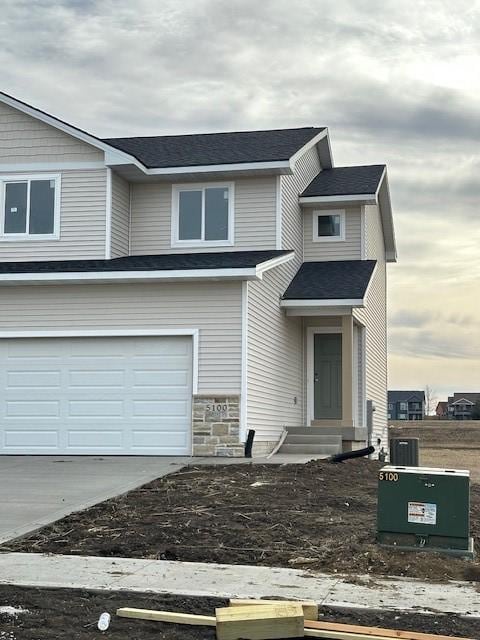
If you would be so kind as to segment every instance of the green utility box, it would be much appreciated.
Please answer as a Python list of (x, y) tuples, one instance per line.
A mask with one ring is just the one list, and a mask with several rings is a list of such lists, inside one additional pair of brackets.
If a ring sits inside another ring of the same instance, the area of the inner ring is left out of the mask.
[(470, 536), (470, 471), (415, 467), (405, 467), (388, 465), (380, 470), (378, 478), (378, 501), (377, 536), (379, 544), (403, 550), (423, 550), (437, 551), (473, 558), (473, 540)]

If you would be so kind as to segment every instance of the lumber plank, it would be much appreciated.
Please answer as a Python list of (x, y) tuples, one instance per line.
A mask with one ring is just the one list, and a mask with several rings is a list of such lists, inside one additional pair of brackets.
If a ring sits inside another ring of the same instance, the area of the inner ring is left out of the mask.
[(230, 605), (235, 607), (239, 606), (256, 605), (286, 604), (298, 604), (302, 606), (304, 618), (305, 620), (318, 621), (318, 605), (313, 601), (280, 600), (270, 599), (240, 599), (234, 598), (229, 601)]
[(120, 608), (116, 610), (116, 615), (121, 617), (132, 618), (147, 620), (152, 620), (162, 622), (169, 622), (179, 624), (183, 624), (203, 626), (216, 626), (216, 618), (213, 616), (206, 616), (173, 612), (152, 610), (129, 608)]
[[(406, 631), (374, 627), (319, 621), (305, 620), (304, 625), (306, 629), (315, 629), (317, 630), (343, 632), (351, 635), (347, 636), (352, 638), (351, 634), (357, 634), (364, 635), (372, 639), (380, 636), (392, 639), (401, 640), (467, 640), (469, 639), (441, 635), (417, 632), (413, 631)], [(327, 636), (316, 636), (319, 637), (329, 637)]]
[(291, 638), (297, 638), (304, 635), (304, 619), (302, 606), (298, 604), (284, 603), (261, 606), (256, 605), (220, 608), (216, 609), (217, 635), (217, 640), (271, 640)]
[(304, 633), (304, 637), (321, 638), (332, 640), (391, 640), (391, 638), (389, 637), (377, 635), (373, 636), (371, 635), (359, 634), (346, 632), (330, 631), (315, 629), (305, 628)]

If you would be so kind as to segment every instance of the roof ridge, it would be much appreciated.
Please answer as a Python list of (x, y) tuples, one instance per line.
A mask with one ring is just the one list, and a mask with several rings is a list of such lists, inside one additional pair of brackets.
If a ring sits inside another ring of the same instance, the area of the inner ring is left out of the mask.
[(280, 132), (291, 131), (305, 131), (310, 130), (319, 132), (328, 128), (324, 126), (305, 126), (303, 127), (292, 127), (268, 129), (255, 129), (235, 131), (223, 131), (213, 132), (169, 134), (152, 135), (138, 136), (125, 136), (104, 138), (100, 139), (104, 142), (115, 140), (153, 139), (160, 138), (181, 138), (186, 137), (213, 136), (251, 133), (251, 134)]

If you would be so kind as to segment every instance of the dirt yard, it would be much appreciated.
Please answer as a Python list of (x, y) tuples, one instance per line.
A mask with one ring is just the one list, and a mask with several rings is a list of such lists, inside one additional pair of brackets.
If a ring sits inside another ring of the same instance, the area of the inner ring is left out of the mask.
[[(224, 600), (119, 592), (93, 592), (78, 590), (38, 589), (0, 586), (0, 639), (5, 640), (92, 640), (105, 636), (112, 640), (215, 640), (215, 630), (207, 627), (195, 627), (121, 618), (115, 616), (116, 609), (122, 607), (150, 608), (209, 615), (213, 615), (215, 607), (227, 605)], [(351, 611), (322, 608), (318, 614), (321, 620), (416, 631), (472, 638), (480, 638), (480, 620), (461, 619), (453, 615), (423, 615), (408, 613), (391, 613), (375, 611)], [(99, 632), (96, 625), (101, 612), (109, 612), (112, 617), (109, 629), (106, 633)]]
[(420, 466), (461, 469), (470, 469), (472, 483), (480, 483), (480, 421), (464, 423), (453, 421), (435, 421), (437, 422), (413, 423), (403, 423), (403, 426), (390, 427), (390, 436), (397, 437), (419, 437), (420, 453)]
[[(429, 553), (400, 553), (382, 549), (375, 544), (377, 477), (380, 463), (360, 459), (338, 464), (318, 461), (303, 465), (230, 465), (210, 467), (190, 467), (84, 511), (73, 514), (21, 540), (3, 545), (0, 550), (161, 559), (306, 568), (339, 573), (408, 576), (437, 580), (458, 579), (480, 580), (480, 564)], [(472, 486), (472, 535), (480, 540), (480, 486)]]

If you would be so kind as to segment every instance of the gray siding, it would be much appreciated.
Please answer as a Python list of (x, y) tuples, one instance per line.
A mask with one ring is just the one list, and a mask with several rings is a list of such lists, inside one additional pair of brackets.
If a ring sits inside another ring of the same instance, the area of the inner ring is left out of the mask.
[(282, 249), (288, 249), (295, 250), (297, 267), (301, 264), (303, 257), (303, 230), (304, 226), (303, 217), (304, 214), (299, 203), (299, 196), (316, 175), (320, 172), (321, 168), (316, 147), (314, 147), (308, 151), (297, 161), (294, 174), (290, 176), (281, 176), (282, 217)]
[(297, 162), (293, 176), (281, 176), (282, 241), (283, 248), (296, 250), (295, 259), (266, 273), (262, 281), (248, 283), (248, 308), (247, 367), (248, 427), (256, 430), (256, 439), (260, 442), (276, 442), (284, 426), (298, 426), (302, 424), (304, 412), (303, 380), (304, 376), (303, 349), (303, 327), (301, 318), (288, 317), (279, 305), (279, 301), (302, 261), (303, 237), (302, 213), (298, 201), (299, 194), (303, 191), (320, 169), (316, 148), (305, 153)]
[(366, 206), (365, 211), (365, 231), (366, 259), (377, 259), (377, 266), (367, 295), (366, 308), (355, 310), (354, 315), (366, 325), (366, 397), (374, 402), (376, 409), (373, 415), (375, 446), (377, 438), (381, 438), (383, 446), (387, 447), (387, 342), (386, 331), (387, 327), (386, 318), (386, 267), (383, 234), (379, 211), (377, 206)]
[(130, 184), (112, 170), (112, 209), (111, 232), (111, 254), (112, 258), (127, 256), (129, 253), (129, 230), (130, 204)]
[(360, 207), (345, 208), (345, 241), (335, 242), (313, 242), (313, 210), (304, 210), (304, 261), (352, 260), (361, 259), (361, 219), (362, 219)]
[(15, 109), (0, 102), (0, 165), (5, 164), (24, 163), (89, 162), (102, 161), (104, 156), (103, 152), (69, 135)]
[(274, 176), (238, 179), (234, 183), (235, 195), (234, 212), (235, 218), (234, 247), (182, 248), (171, 248), (172, 183), (132, 184), (131, 241), (130, 250), (132, 255), (184, 252), (243, 250), (275, 248), (276, 218), (276, 183)]
[(106, 191), (106, 169), (94, 169), (90, 170), (61, 171), (61, 193), (60, 240), (4, 241), (0, 240), (0, 260), (9, 261), (104, 258), (105, 253)]
[(214, 393), (239, 394), (241, 375), (241, 284), (216, 282), (213, 287), (211, 283), (188, 283), (93, 285), (0, 287), (0, 331), (92, 329), (158, 329), (199, 328), (199, 393)]
[(262, 282), (249, 282), (248, 287), (248, 359), (247, 363), (248, 381), (247, 387), (248, 409), (248, 427), (255, 429), (257, 441), (276, 442), (284, 426), (298, 426), (302, 424), (303, 410), (303, 334), (301, 318), (287, 317), (285, 313), (279, 306), (279, 296), (285, 289), (290, 278), (285, 265), (272, 270), (265, 274)]

